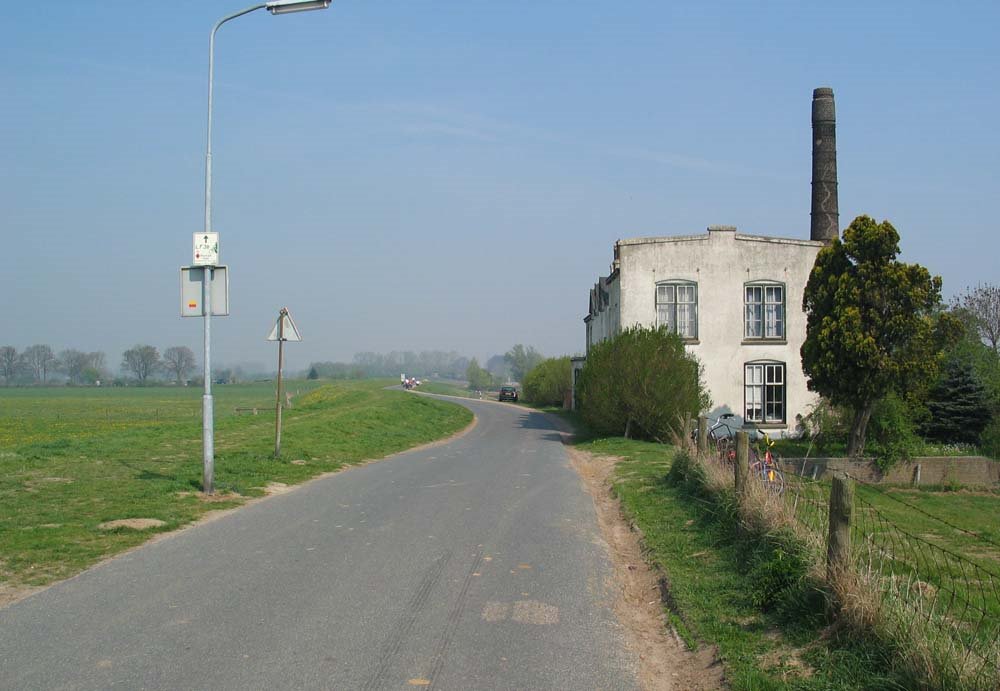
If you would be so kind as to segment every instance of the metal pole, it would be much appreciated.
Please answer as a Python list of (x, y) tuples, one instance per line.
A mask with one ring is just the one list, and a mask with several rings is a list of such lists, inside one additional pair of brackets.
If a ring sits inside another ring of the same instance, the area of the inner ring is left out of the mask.
[(212, 296), (211, 285), (214, 272), (213, 267), (204, 267), (203, 282), (204, 332), (204, 384), (203, 407), (203, 490), (205, 494), (211, 495), (214, 491), (214, 407), (211, 389), (211, 332)]
[(287, 310), (283, 307), (278, 316), (277, 334), (279, 346), (278, 355), (277, 386), (276, 409), (276, 425), (274, 458), (280, 458), (282, 415), (282, 377), (283, 355), (283, 323)]
[[(211, 386), (210, 336), (211, 332), (211, 284), (214, 272), (212, 267), (204, 267), (203, 285), (204, 327), (204, 384), (203, 407), (203, 491), (207, 494), (214, 493), (214, 408)], [(230, 20), (255, 10), (265, 8), (263, 3), (245, 9), (221, 19), (215, 24), (210, 34), (208, 88), (205, 197), (205, 232), (212, 232), (212, 203), (211, 199), (212, 177), (212, 153), (211, 149), (212, 133), (214, 60), (214, 45), (215, 35), (220, 26)]]

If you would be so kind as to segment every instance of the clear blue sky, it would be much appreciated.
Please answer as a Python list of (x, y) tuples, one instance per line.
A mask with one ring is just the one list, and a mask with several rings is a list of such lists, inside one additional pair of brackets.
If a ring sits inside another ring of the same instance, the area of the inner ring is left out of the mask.
[[(451, 349), (483, 358), (522, 341), (552, 355), (582, 351), (588, 290), (610, 262), (613, 242), (620, 237), (698, 233), (721, 222), (755, 234), (809, 237), (811, 89), (831, 85), (837, 96), (841, 226), (860, 213), (891, 220), (901, 232), (904, 257), (944, 277), (946, 296), (979, 282), (1000, 281), (997, 258), (1000, 83), (1000, 4), (907, 2), (681, 2), (336, 0), (329, 10), (278, 17), (259, 11), (225, 24), (217, 39), (214, 162), (215, 229), (222, 234), (222, 261), (230, 266), (232, 315), (213, 323), (216, 362), (273, 362), (274, 346), (263, 341), (280, 306), (288, 306), (307, 340), (287, 348), (293, 369), (314, 360), (349, 359), (355, 351)], [(200, 353), (201, 320), (179, 318), (178, 268), (191, 262), (191, 233), (202, 229), (208, 32), (216, 20), (245, 6), (241, 1), (83, 2), (7, 2), (0, 17), (0, 269), (5, 295), (0, 344), (106, 351), (113, 367), (130, 344), (188, 345)]]

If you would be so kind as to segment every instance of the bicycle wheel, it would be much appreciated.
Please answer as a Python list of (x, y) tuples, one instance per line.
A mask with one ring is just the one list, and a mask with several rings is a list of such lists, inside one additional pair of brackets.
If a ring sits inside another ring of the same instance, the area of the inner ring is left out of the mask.
[(765, 488), (770, 492), (777, 495), (783, 494), (785, 485), (785, 480), (783, 474), (776, 465), (762, 462), (754, 464), (751, 474), (759, 478)]

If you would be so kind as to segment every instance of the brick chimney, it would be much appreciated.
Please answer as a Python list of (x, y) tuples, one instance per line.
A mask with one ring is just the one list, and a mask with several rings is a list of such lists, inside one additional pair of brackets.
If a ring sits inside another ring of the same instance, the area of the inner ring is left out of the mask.
[(838, 187), (836, 149), (836, 126), (835, 107), (833, 90), (828, 87), (814, 89), (812, 105), (812, 124), (813, 134), (812, 169), (811, 240), (830, 242), (839, 237)]

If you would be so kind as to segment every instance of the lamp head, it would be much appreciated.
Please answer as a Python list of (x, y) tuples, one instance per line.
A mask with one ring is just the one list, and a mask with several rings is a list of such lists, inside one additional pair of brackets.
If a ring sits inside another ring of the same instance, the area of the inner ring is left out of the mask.
[(266, 9), (273, 15), (277, 15), (304, 11), (324, 9), (328, 8), (332, 0), (270, 0), (265, 3)]

